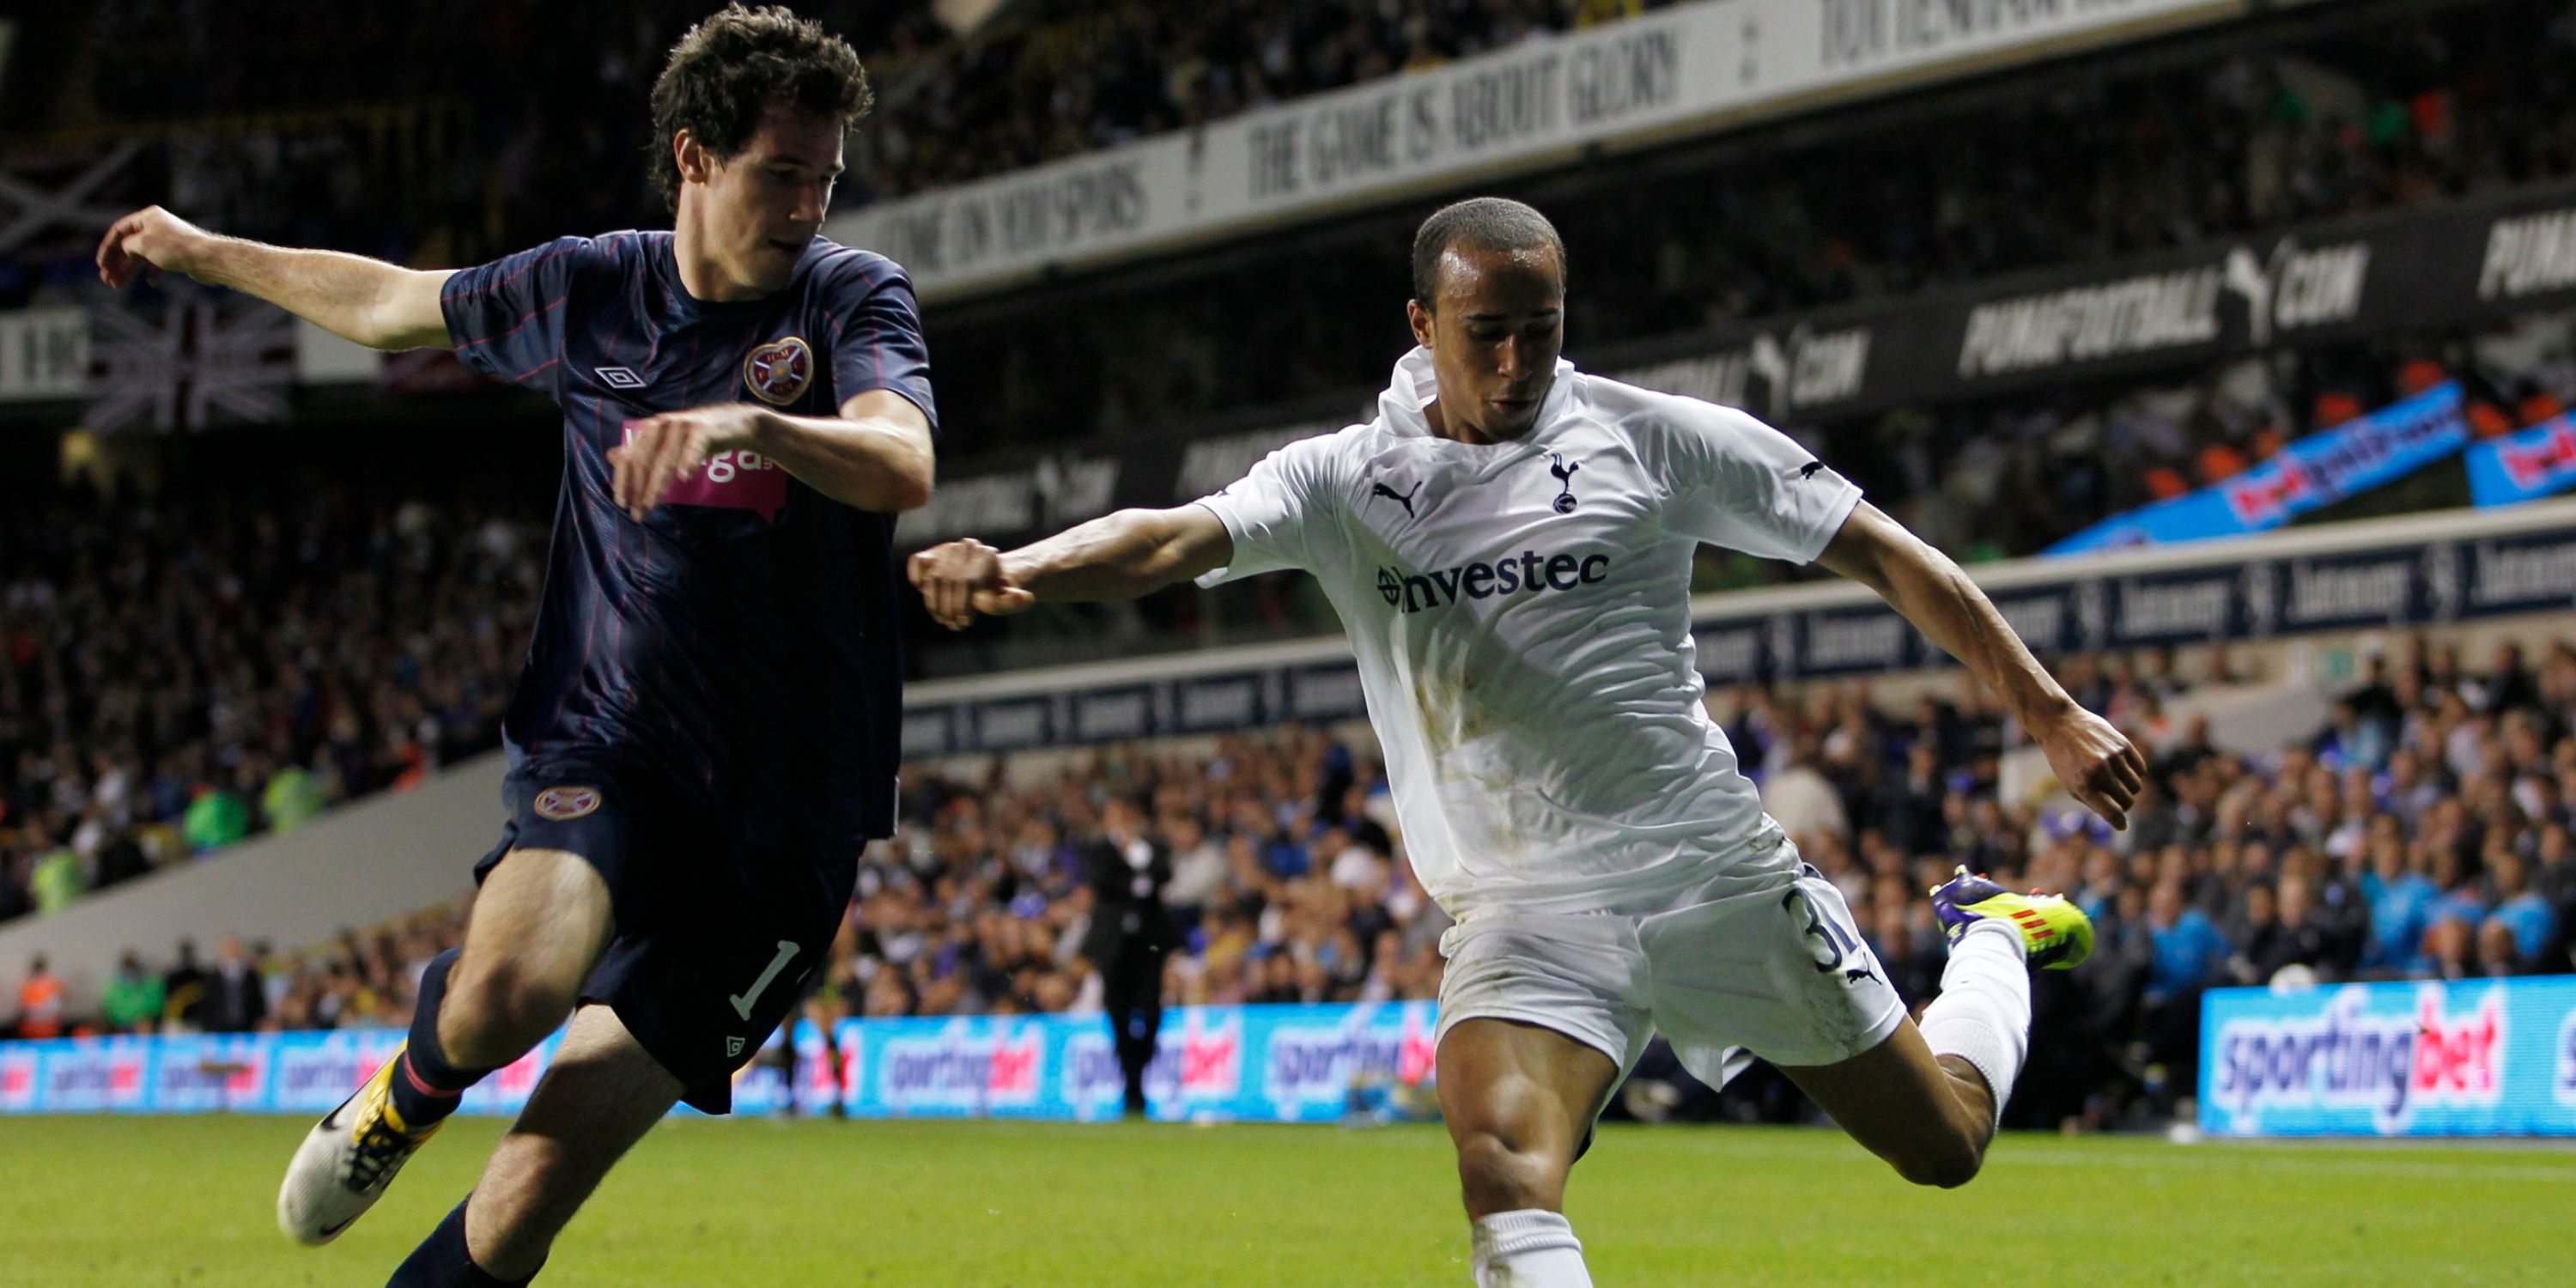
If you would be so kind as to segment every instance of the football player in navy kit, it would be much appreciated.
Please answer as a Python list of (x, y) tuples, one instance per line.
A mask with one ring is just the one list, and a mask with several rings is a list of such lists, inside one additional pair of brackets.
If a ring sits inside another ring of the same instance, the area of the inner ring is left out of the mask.
[(563, 411), (565, 459), (545, 595), (507, 721), (509, 819), (480, 879), (464, 945), (429, 966), (405, 1049), (309, 1134), (281, 1186), (279, 1221), (291, 1238), (321, 1244), (354, 1222), (474, 1083), (572, 1021), (553, 1064), (471, 1194), (392, 1276), (401, 1288), (525, 1283), (608, 1167), (677, 1101), (724, 1113), (730, 1080), (824, 965), (867, 841), (891, 833), (900, 712), (893, 515), (928, 499), (936, 418), (916, 301), (901, 267), (818, 236), (851, 127), (871, 98), (859, 59), (845, 43), (782, 9), (728, 7), (679, 41), (652, 92), (658, 171), (674, 230), (562, 238), (472, 269), (423, 272), (333, 252), (274, 248), (205, 232), (156, 206), (116, 222), (97, 255), (111, 287), (160, 269), (257, 295), (358, 343), (387, 350), (446, 345), (475, 371), (550, 395)]

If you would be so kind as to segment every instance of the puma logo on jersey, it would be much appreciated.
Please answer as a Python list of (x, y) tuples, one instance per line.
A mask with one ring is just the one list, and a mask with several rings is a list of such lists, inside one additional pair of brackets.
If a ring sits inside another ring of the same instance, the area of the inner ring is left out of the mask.
[(1810, 479), (1819, 471), (1825, 468), (1821, 461), (1811, 461), (1798, 470), (1802, 479)]
[(1380, 566), (1375, 583), (1384, 601), (1399, 612), (1411, 613), (1458, 602), (1462, 598), (1480, 600), (1501, 596), (1547, 591), (1568, 591), (1607, 579), (1608, 554), (1544, 554), (1526, 550), (1516, 557), (1508, 556), (1496, 563), (1474, 562), (1425, 574), (1406, 574), (1393, 567)]
[(1395, 500), (1405, 511), (1409, 518), (1416, 517), (1413, 504), (1413, 497), (1419, 493), (1423, 485), (1423, 481), (1417, 481), (1412, 490), (1404, 493), (1399, 493), (1383, 482), (1373, 483), (1372, 488), (1372, 499), (1379, 497)]
[(1577, 501), (1572, 492), (1571, 485), (1572, 475), (1581, 468), (1580, 463), (1567, 464), (1560, 454), (1551, 452), (1549, 456), (1551, 461), (1551, 473), (1560, 481), (1561, 493), (1554, 499), (1553, 508), (1559, 514), (1571, 513), (1576, 507)]

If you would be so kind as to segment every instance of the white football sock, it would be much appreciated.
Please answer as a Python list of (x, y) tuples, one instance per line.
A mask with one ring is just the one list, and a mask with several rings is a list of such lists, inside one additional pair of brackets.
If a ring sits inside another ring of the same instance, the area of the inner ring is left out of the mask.
[(1493, 1214), (1473, 1222), (1471, 1266), (1477, 1288), (1591, 1288), (1591, 1281), (1582, 1259), (1580, 1244), (1563, 1215), (1535, 1208)]
[(1942, 975), (1940, 996), (1925, 1009), (1920, 1028), (1934, 1055), (1959, 1055), (1983, 1074), (1991, 1092), (1997, 1123), (2026, 1053), (2031, 1010), (2026, 948), (2017, 929), (2000, 921), (1988, 920), (1971, 925), (1951, 949)]

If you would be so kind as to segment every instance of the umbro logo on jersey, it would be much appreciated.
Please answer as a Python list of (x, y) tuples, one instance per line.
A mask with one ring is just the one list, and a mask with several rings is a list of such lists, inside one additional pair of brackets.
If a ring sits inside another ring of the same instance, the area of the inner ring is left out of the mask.
[(643, 377), (629, 368), (622, 366), (605, 366), (594, 369), (603, 383), (616, 390), (634, 390), (644, 388), (647, 383)]
[(1381, 566), (1376, 575), (1377, 590), (1392, 609), (1409, 614), (1457, 602), (1462, 598), (1478, 600), (1524, 593), (1571, 590), (1607, 579), (1608, 554), (1543, 554), (1527, 550), (1493, 564), (1479, 561), (1425, 574), (1406, 574), (1393, 567)]
[(1403, 493), (1396, 492), (1387, 484), (1382, 482), (1374, 483), (1372, 487), (1372, 499), (1380, 497), (1394, 500), (1402, 507), (1409, 517), (1416, 517), (1413, 504), (1413, 497), (1419, 493), (1424, 483), (1418, 480), (1410, 491)]
[(1560, 514), (1572, 513), (1578, 502), (1572, 493), (1571, 482), (1572, 475), (1581, 468), (1579, 463), (1567, 464), (1559, 453), (1550, 452), (1551, 472), (1558, 480), (1562, 490), (1553, 503), (1554, 511)]
[(1819, 471), (1825, 468), (1821, 461), (1811, 461), (1798, 470), (1802, 479), (1810, 479)]

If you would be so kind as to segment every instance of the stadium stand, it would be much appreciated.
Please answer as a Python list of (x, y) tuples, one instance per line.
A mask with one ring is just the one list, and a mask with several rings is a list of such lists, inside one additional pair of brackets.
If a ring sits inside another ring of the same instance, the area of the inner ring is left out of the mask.
[[(2222, 748), (2164, 708), (2237, 685), (2155, 653), (2060, 656), (2072, 688), (2156, 745), (2151, 801), (2117, 838), (2004, 790), (2013, 734), (1976, 695), (1892, 702), (1851, 683), (1747, 687), (1720, 696), (1737, 745), (1917, 1005), (1941, 960), (1918, 890), (1958, 863), (2078, 892), (2104, 933), (2096, 961), (2040, 994), (2060, 1061), (2016, 1112), (2112, 1123), (2189, 1095), (2201, 989), (2281, 978), (2450, 978), (2567, 971), (2576, 899), (2576, 642), (2552, 625), (2487, 658), (2416, 639), (2338, 699), (2329, 722), (2269, 747)], [(1800, 310), (1903, 299), (2016, 271), (2149, 255), (2308, 222), (2518, 193), (2576, 175), (2576, 109), (2560, 67), (2576, 37), (2576, 7), (2555, 0), (2316, 6), (2216, 32), (1515, 182), (1558, 217), (1574, 247), (1577, 344), (1625, 352)], [(0, 535), (0, 920), (46, 911), (489, 751), (533, 602), (542, 508), (412, 481), (323, 473), (241, 487), (13, 494)], [(0, 167), (58, 184), (139, 145), (94, 197), (164, 201), (221, 230), (448, 264), (568, 231), (653, 223), (634, 111), (597, 112), (600, 97), (633, 99), (690, 6), (418, 4), (391, 26), (300, 1), (212, 7), (117, 0), (47, 21), (147, 31), (88, 86), (100, 120), (0, 145)], [(871, 862), (832, 971), (855, 1012), (878, 1016), (1065, 1011), (1097, 1001), (1074, 953), (1086, 904), (1070, 857), (1114, 795), (1149, 808), (1192, 936), (1166, 986), (1177, 1002), (1376, 1000), (1436, 995), (1440, 918), (1408, 876), (1371, 750), (1344, 728), (917, 769), (902, 836)], [(2576, 399), (2576, 314), (2538, 310), (2480, 326), (2374, 331), (2196, 366), (1806, 423), (1890, 509), (1964, 559), (2027, 555), (2095, 519), (2243, 473), (2306, 435), (2451, 379), (2479, 438), (2549, 421)], [(1661, 6), (1543, 0), (1429, 6), (1402, 22), (1344, 0), (1196, 6), (1138, 1), (1111, 7), (1022, 3), (988, 27), (953, 33), (924, 4), (809, 6), (880, 58), (881, 120), (860, 133), (847, 204), (894, 199)], [(1267, 426), (1349, 404), (1397, 350), (1404, 208), (930, 314), (960, 473), (1172, 426)], [(459, 933), (455, 908), (435, 907), (289, 951), (140, 943), (109, 994), (66, 1007), (59, 977), (0, 961), (18, 1028), (366, 1027), (400, 1020), (420, 965)], [(1033, 651), (913, 630), (922, 674), (957, 674), (1042, 654), (1307, 635), (1330, 626), (1319, 603), (1271, 580), (1215, 599), (1176, 591), (1109, 631), (1086, 612), (1033, 619)], [(58, 228), (0, 258), (0, 307), (89, 302), (87, 235)], [(2463, 504), (2456, 470), (2319, 517)], [(205, 1003), (207, 973), (260, 979), (261, 1015)], [(209, 43), (261, 50), (215, 78), (173, 74)], [(470, 399), (407, 413), (528, 424), (524, 409)], [(1749, 586), (1774, 575), (1710, 557), (1697, 588)], [(240, 41), (259, 26), (308, 33), (300, 44)], [(1277, 298), (1285, 268), (1310, 289)]]
[(1674, 0), (1493, 0), (1397, 6), (1340, 0), (1198, 3), (1128, 0), (1117, 4), (1041, 3), (950, 45), (934, 47), (903, 68), (905, 87), (887, 95), (885, 121), (863, 146), (863, 179), (872, 195), (898, 195), (954, 184), (1179, 129), (1188, 129), (1264, 105), (1425, 68), (1548, 34), (1609, 22), (1671, 4)]
[(0, 526), (0, 603), (6, 606), (0, 696), (0, 918), (58, 909), (80, 896), (267, 832), (289, 833), (338, 800), (414, 786), (440, 766), (499, 745), (499, 721), (532, 620), (544, 539), (540, 516), (449, 506), (307, 475), (245, 490), (235, 483), (109, 502), (75, 492), (42, 506), (13, 507)]
[[(2018, 736), (1978, 693), (1883, 701), (1863, 682), (1743, 688), (1719, 696), (1731, 737), (1808, 859), (1837, 882), (1900, 992), (1918, 1008), (1935, 990), (1943, 954), (1922, 890), (1962, 863), (2014, 884), (2069, 889), (2096, 920), (2102, 945), (2090, 963), (2039, 993), (2053, 1076), (2034, 1075), (2018, 1111), (2039, 1122), (2074, 1116), (2102, 1126), (2190, 1095), (2203, 989), (2287, 979), (2456, 979), (2568, 972), (2576, 895), (2576, 641), (2544, 631), (2465, 660), (2458, 646), (2411, 636), (2338, 697), (2327, 724), (2253, 755), (2216, 746), (2206, 722), (2168, 719), (2165, 705), (2211, 687), (2244, 687), (2221, 649), (2178, 658), (2170, 648), (2062, 659), (2069, 690), (2153, 747), (2151, 785), (2128, 833), (2113, 833), (2064, 801), (2026, 803), (2002, 793), (1998, 766)], [(1438, 989), (1440, 916), (1409, 877), (1378, 766), (1360, 741), (1318, 728), (1179, 745), (1127, 744), (1053, 757), (1055, 764), (913, 774), (904, 834), (870, 862), (830, 971), (855, 1015), (1016, 1014), (1097, 1007), (1096, 983), (1076, 957), (1088, 904), (1077, 847), (1098, 838), (1103, 805), (1119, 797), (1140, 804), (1175, 864), (1170, 899), (1188, 940), (1168, 969), (1166, 993), (1175, 1004), (1432, 998)], [(449, 904), (285, 955), (232, 942), (209, 964), (187, 948), (122, 969), (100, 1009), (62, 1017), (74, 1031), (365, 1027), (399, 1021), (420, 967), (462, 932), (460, 910)], [(247, 968), (261, 980), (264, 1016), (204, 1012), (203, 975)], [(159, 971), (160, 1007), (105, 1009), (148, 988)]]
[[(457, 502), (307, 473), (245, 493), (230, 473), (223, 487), (109, 498), (73, 491), (0, 519), (0, 604), (8, 608), (0, 688), (0, 922), (272, 830), (291, 830), (329, 803), (413, 784), (436, 767), (494, 747), (540, 578), (544, 512), (506, 501)], [(2376, 342), (2302, 352), (2293, 362), (2233, 361), (2185, 385), (2130, 389), (2096, 406), (2042, 399), (1953, 416), (1897, 415), (1907, 434), (1897, 459), (1855, 466), (1880, 504), (1967, 557), (2030, 554), (2045, 536), (2152, 499), (2157, 475), (2214, 484), (2276, 453), (2287, 441), (2456, 374), (2426, 352), (2450, 359), (2472, 391), (2469, 418), (2482, 437), (2550, 418), (2576, 391), (2576, 321), (2552, 312), (2449, 341)], [(1015, 626), (1023, 652), (1070, 658), (1087, 632), (1098, 649), (1176, 648), (1247, 628), (1218, 614), (1260, 615), (1259, 634), (1289, 638), (1333, 630), (1329, 609), (1297, 588), (1273, 584), (1225, 596), (1213, 611), (1183, 591), (1135, 609), (1069, 605)], [(916, 670), (949, 674), (989, 667), (999, 627), (960, 641), (915, 619)], [(1760, 584), (1788, 574), (1785, 566), (1705, 550), (1700, 590)], [(2456, 477), (2418, 483), (2385, 508), (2460, 503)]]
[[(2547, 182), (2576, 172), (2576, 141), (2566, 136), (2565, 84), (2551, 71), (2576, 29), (2556, 3), (2499, 0), (2472, 5), (2324, 5), (2154, 49), (2108, 52), (1986, 85), (1934, 91), (1642, 155), (1599, 158), (1579, 168), (1487, 185), (1550, 210), (1574, 253), (1568, 334), (1597, 370), (1605, 352), (1831, 305), (1900, 296), (2006, 273), (2202, 245), (2263, 230)], [(954, 409), (1016, 444), (1072, 445), (1144, 429), (1341, 415), (1371, 395), (1402, 335), (1406, 238), (1419, 210), (1411, 205), (1088, 277), (945, 312), (932, 335), (950, 369), (976, 372)], [(1272, 284), (1293, 278), (1305, 289), (1282, 296)]]

